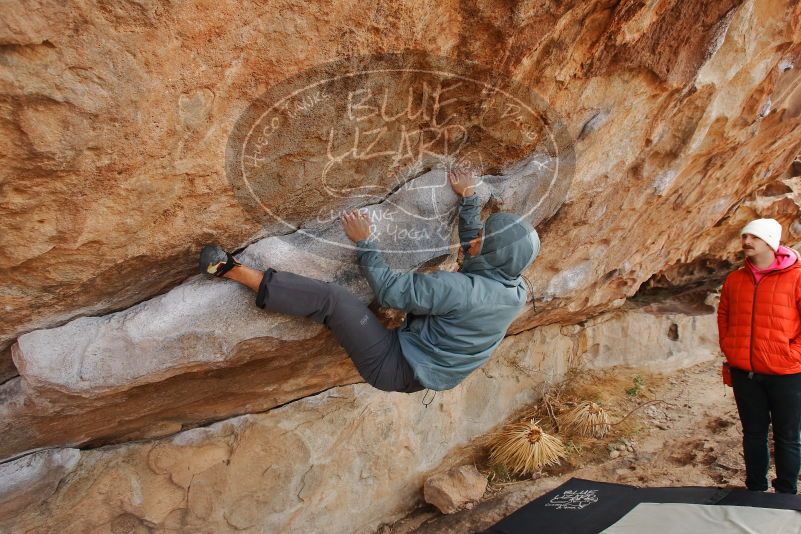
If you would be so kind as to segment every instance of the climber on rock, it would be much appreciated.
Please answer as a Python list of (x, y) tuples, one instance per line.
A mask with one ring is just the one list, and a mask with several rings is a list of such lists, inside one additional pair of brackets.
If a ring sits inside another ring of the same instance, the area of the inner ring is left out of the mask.
[(427, 388), (436, 391), (453, 388), (484, 363), (503, 339), (508, 328), (525, 306), (527, 293), (522, 274), (539, 254), (540, 242), (537, 232), (529, 223), (510, 213), (492, 213), (483, 225), (480, 218), (481, 202), (475, 191), (475, 177), (466, 171), (458, 170), (447, 174), (452, 191), (459, 197), (459, 238), (466, 255), (459, 272), (440, 271), (429, 273), (392, 271), (374, 245), (366, 215), (352, 211), (340, 217), (345, 233), (355, 243), (357, 260), (380, 305), (402, 310), (410, 314), (399, 329), (387, 329), (366, 305), (348, 290), (340, 285), (270, 268), (262, 271), (242, 265), (218, 245), (206, 245), (200, 254), (199, 267), (201, 272), (236, 280), (256, 292), (256, 306), (267, 310), (310, 318), (327, 326), (345, 350), (366, 382), (381, 390), (412, 393)]

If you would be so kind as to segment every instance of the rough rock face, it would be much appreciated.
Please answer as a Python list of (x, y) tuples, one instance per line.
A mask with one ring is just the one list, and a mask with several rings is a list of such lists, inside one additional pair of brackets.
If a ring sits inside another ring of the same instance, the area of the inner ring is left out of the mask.
[(54, 449), (34, 453), (16, 461), (0, 464), (0, 478), (3, 482), (0, 492), (0, 516), (9, 517), (23, 509), (31, 502), (44, 500), (50, 496), (56, 491), (58, 483), (72, 470), (79, 460), (80, 452), (76, 449)]
[(471, 506), (471, 504), (480, 499), (485, 491), (488, 483), (486, 476), (482, 475), (474, 465), (465, 465), (452, 468), (446, 472), (435, 475), (426, 480), (423, 487), (425, 501), (435, 506), (443, 513), (452, 513)]
[[(799, 151), (799, 7), (793, 2), (660, 2), (658, 8), (622, 4), (530, 5), (483, 10), (443, 4), (420, 20), (420, 6), (337, 11), (244, 9), (221, 3), (210, 21), (198, 7), (105, 5), (97, 10), (41, 5), (38, 9), (11, 3), (2, 32), (7, 151), (16, 173), (5, 189), (3, 260), (10, 269), (4, 292), (6, 343), (31, 328), (51, 326), (22, 335), (12, 354), (19, 377), (3, 384), (7, 425), (15, 429), (4, 454), (44, 445), (101, 442), (155, 432), (169, 432), (182, 425), (273, 406), (358, 377), (325, 331), (307, 321), (258, 314), (245, 291), (193, 277), (170, 292), (144, 301), (188, 276), (200, 244), (214, 239), (234, 248), (268, 234), (236, 200), (225, 175), (224, 148), (236, 116), (271, 83), (337, 55), (397, 50), (399, 44), (494, 65), (500, 73), (536, 90), (559, 114), (576, 140), (575, 176), (560, 211), (539, 227), (543, 251), (529, 274), (537, 300), (509, 331), (557, 322), (573, 323), (620, 304), (655, 274), (712, 258), (734, 262), (738, 227), (752, 215), (775, 216), (785, 223), (790, 241), (799, 239), (797, 180), (789, 178), (790, 162)], [(367, 301), (371, 296), (353, 265), (352, 251), (334, 259), (308, 253), (290, 238), (272, 236), (253, 243), (243, 254), (248, 260), (344, 283)], [(252, 405), (224, 401), (242, 364), (258, 360), (272, 370), (260, 376), (268, 400)], [(346, 21), (353, 48), (265, 46), (259, 35), (289, 36), (312, 21), (321, 46)], [(308, 201), (294, 202), (295, 217), (313, 222), (320, 208), (332, 203), (304, 185)], [(108, 409), (129, 400), (134, 415), (160, 407), (152, 417), (136, 415), (109, 429)], [(38, 431), (53, 423), (40, 415), (50, 412), (56, 420), (83, 419), (72, 435)], [(211, 395), (185, 392), (209, 374), (227, 384)], [(510, 201), (515, 190), (497, 188), (488, 180), (482, 197)], [(325, 139), (303, 139), (301, 155), (325, 150)], [(166, 27), (176, 36), (168, 55), (158, 37)], [(276, 204), (291, 192), (278, 189), (270, 200)], [(407, 258), (396, 265), (411, 268), (422, 258)], [(423, 183), (437, 176), (433, 171), (414, 178)], [(431, 258), (451, 269), (453, 259)], [(454, 199), (440, 192), (441, 202), (453, 206)], [(286, 51), (307, 55), (291, 62)], [(412, 207), (416, 197), (407, 193), (403, 202)], [(342, 234), (334, 223), (323, 231)], [(437, 35), (432, 41), (410, 35)], [(15, 374), (5, 362), (5, 378)], [(380, 40), (369, 28), (382, 28)], [(134, 87), (146, 98), (133, 99)], [(135, 137), (137, 152), (127, 149)]]
[[(437, 394), (430, 406), (423, 406), (425, 391), (413, 394), (385, 393), (364, 384), (338, 387), (261, 414), (249, 414), (178, 433), (170, 437), (103, 447), (92, 450), (59, 449), (54, 453), (71, 461), (54, 472), (44, 472), (24, 457), (2, 465), (18, 479), (49, 490), (19, 495), (17, 505), (25, 510), (0, 518), (0, 530), (11, 533), (57, 531), (66, 534), (89, 532), (138, 532), (137, 528), (168, 532), (300, 532), (365, 533), (374, 531), (380, 523), (394, 520), (421, 500), (423, 484), (453, 447), (493, 428), (518, 406), (537, 399), (546, 386), (560, 380), (569, 367), (594, 362), (599, 368), (619, 364), (628, 357), (642, 365), (674, 368), (718, 357), (717, 341), (709, 335), (715, 324), (714, 314), (692, 316), (631, 311), (599, 316), (584, 328), (553, 325), (532, 329), (505, 339), (490, 362), (458, 388)], [(627, 331), (631, 320), (643, 335), (637, 347), (632, 347)], [(673, 325), (678, 323), (679, 339), (669, 338)]]
[[(779, 218), (789, 244), (801, 241), (801, 181), (795, 160), (801, 150), (801, 6), (796, 0), (693, 0), (488, 3), (438, 2), (312, 4), (247, 2), (178, 3), (113, 1), (70, 4), (9, 0), (0, 12), (0, 218), (3, 322), (0, 335), (0, 457), (79, 479), (96, 468), (111, 486), (128, 477), (123, 459), (161, 441), (83, 452), (76, 466), (65, 452), (58, 461), (23, 455), (44, 447), (91, 447), (160, 438), (236, 416), (257, 420), (291, 412), (343, 392), (359, 391), (371, 401), (341, 409), (346, 420), (373, 402), (383, 406), (389, 398), (354, 384), (362, 380), (326, 328), (304, 319), (264, 313), (254, 307), (252, 294), (230, 282), (195, 277), (196, 254), (203, 243), (217, 241), (251, 264), (286, 269), (345, 285), (366, 302), (373, 297), (354, 265), (353, 250), (323, 255), (300, 232), (312, 228), (322, 241), (342, 240), (341, 228), (319, 215), (361, 205), (383, 218), (389, 205), (420, 215), (435, 208), (447, 224), (425, 241), (430, 252), (403, 251), (388, 258), (394, 268), (455, 269), (459, 256), (441, 245), (455, 242), (454, 199), (429, 161), (377, 198), (334, 198), (311, 171), (332, 145), (332, 139), (303, 121), (269, 155), (279, 170), (261, 200), (287, 217), (289, 228), (255, 215), (226, 171), (229, 144), (239, 120), (272, 88), (334, 61), (410, 50), (492, 68), (499, 87), (510, 81), (539, 95), (573, 141), (570, 179), (557, 197), (549, 188), (534, 219), (543, 242), (541, 254), (528, 273), (535, 299), (509, 331), (558, 354), (586, 355), (587, 365), (626, 363), (691, 362), (700, 355), (688, 337), (711, 309), (697, 298), (665, 308), (658, 300), (688, 286), (703, 294), (739, 263), (737, 235), (744, 222), (757, 216)], [(98, 517), (80, 517), (54, 500), (30, 508), (17, 525), (22, 530), (68, 513), (76, 532), (88, 524), (133, 532), (147, 524), (180, 525), (223, 516), (229, 525), (267, 524), (306, 525), (309, 509), (279, 506), (281, 516), (238, 517), (233, 506), (214, 511), (210, 492), (186, 520), (189, 482), (163, 482), (171, 497), (151, 504), (132, 481), (125, 487), (131, 506), (85, 501)], [(474, 148), (489, 158), (479, 192), (487, 210), (520, 208), (521, 186), (558, 158), (542, 148), (542, 130), (533, 131), (531, 143), (514, 144), (523, 128), (506, 127), (504, 114), (483, 113), (495, 96), (482, 94), (467, 121)], [(513, 388), (526, 368), (505, 375), (497, 410), (475, 416), (488, 419), (446, 435), (436, 446), (453, 446), (492, 425), (532, 393)], [(392, 175), (355, 157), (326, 187), (387, 186)], [(420, 472), (389, 490), (399, 498), (361, 521), (365, 526), (412, 503)], [(647, 303), (653, 313), (683, 312), (649, 334), (626, 299)], [(208, 489), (235, 501), (237, 473)], [(1, 495), (0, 505), (19, 510), (29, 493)], [(561, 372), (556, 359), (535, 371), (558, 378)], [(66, 503), (85, 498), (64, 488), (56, 490)], [(422, 80), (415, 74), (397, 80), (400, 90)], [(709, 324), (701, 345), (714, 347), (714, 325)], [(52, 478), (44, 477), (38, 496), (50, 492)], [(352, 93), (327, 94), (341, 106)], [(297, 461), (305, 470), (320, 464), (310, 457)], [(627, 348), (607, 341), (612, 328)], [(462, 398), (473, 385), (447, 393)], [(452, 424), (445, 412), (436, 424)]]
[(350, 55), (413, 49), (480, 62), (534, 89), (562, 116), (577, 142), (576, 178), (566, 204), (546, 228), (536, 284), (542, 298), (553, 299), (539, 312), (538, 324), (586, 314), (628, 295), (666, 263), (690, 259), (708, 251), (708, 242), (694, 238), (724, 219), (745, 196), (786, 173), (799, 147), (799, 5), (791, 1), (662, 1), (652, 4), (601, 2), (495, 4), (482, 7), (461, 3), (383, 5), (342, 4), (336, 8), (216, 2), (210, 6), (118, 2), (65, 7), (57, 2), (7, 2), (2, 33), (3, 153), (7, 161), (3, 195), (2, 265), (6, 274), (2, 342), (6, 345), (23, 332), (64, 323), (71, 318), (122, 309), (176, 285), (191, 274), (199, 245), (214, 239), (234, 249), (254, 240), (262, 231), (236, 201), (224, 174), (224, 147), (236, 116), (269, 86), (315, 64)]

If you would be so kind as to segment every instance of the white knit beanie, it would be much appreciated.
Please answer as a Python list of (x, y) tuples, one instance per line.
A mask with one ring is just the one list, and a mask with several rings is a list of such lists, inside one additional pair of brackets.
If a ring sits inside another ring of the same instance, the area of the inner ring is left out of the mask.
[(741, 235), (748, 233), (760, 238), (766, 242), (775, 252), (779, 249), (782, 228), (779, 222), (774, 219), (763, 218), (750, 221), (741, 231)]

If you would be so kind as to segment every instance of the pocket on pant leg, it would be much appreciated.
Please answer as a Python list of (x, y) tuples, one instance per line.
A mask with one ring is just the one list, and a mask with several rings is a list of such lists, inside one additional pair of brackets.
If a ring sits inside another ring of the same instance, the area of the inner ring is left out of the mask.
[(372, 311), (354, 295), (345, 289), (335, 292), (336, 297), (335, 308), (333, 315), (326, 324), (332, 331), (337, 339), (349, 354), (368, 353), (379, 343), (385, 343), (390, 332)]

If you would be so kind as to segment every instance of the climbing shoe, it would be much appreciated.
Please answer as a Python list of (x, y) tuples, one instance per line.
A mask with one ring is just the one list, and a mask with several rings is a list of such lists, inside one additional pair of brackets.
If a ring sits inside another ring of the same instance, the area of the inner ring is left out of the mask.
[(234, 267), (241, 265), (233, 256), (218, 245), (205, 245), (200, 254), (199, 263), (198, 267), (200, 272), (220, 277)]

